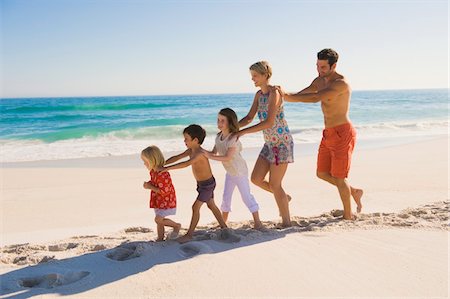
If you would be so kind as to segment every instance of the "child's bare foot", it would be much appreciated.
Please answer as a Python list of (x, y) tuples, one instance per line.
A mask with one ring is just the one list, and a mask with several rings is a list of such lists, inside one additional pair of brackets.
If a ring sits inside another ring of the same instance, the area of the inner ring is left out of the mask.
[(361, 189), (356, 189), (352, 188), (351, 193), (352, 196), (357, 205), (357, 213), (360, 213), (362, 209), (362, 206), (361, 199), (363, 195), (363, 190)]
[(170, 233), (169, 238), (170, 239), (172, 240), (177, 238), (180, 230), (181, 228), (181, 224), (179, 223), (178, 222), (176, 228), (175, 226), (172, 232)]
[(256, 230), (263, 230), (265, 228), (263, 224), (261, 222), (257, 223), (259, 222), (255, 223), (254, 222), (254, 227), (252, 227)]
[(192, 240), (192, 235), (189, 235), (187, 234), (183, 236), (176, 239), (177, 242), (181, 244), (188, 242)]

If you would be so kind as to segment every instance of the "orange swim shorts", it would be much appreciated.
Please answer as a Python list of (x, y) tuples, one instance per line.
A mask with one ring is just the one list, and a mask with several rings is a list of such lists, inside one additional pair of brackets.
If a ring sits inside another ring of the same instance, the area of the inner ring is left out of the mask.
[(319, 147), (317, 165), (317, 171), (320, 172), (330, 173), (332, 177), (341, 178), (347, 178), (350, 169), (352, 153), (356, 142), (356, 131), (350, 122), (331, 128), (327, 128), (323, 130), (323, 137)]

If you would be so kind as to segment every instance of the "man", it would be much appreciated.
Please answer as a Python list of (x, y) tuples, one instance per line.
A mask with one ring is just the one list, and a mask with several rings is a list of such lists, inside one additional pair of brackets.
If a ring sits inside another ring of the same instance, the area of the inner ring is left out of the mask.
[(351, 89), (343, 75), (336, 73), (336, 66), (338, 59), (338, 55), (333, 49), (324, 49), (317, 54), (317, 69), (319, 76), (313, 80), (310, 86), (297, 93), (293, 94), (285, 93), (281, 87), (276, 87), (287, 102), (292, 102), (315, 103), (320, 101), (324, 117), (325, 128), (323, 131), (323, 137), (319, 148), (317, 164), (317, 177), (337, 186), (344, 208), (344, 219), (350, 220), (355, 218), (351, 210), (351, 206), (350, 197), (353, 197), (357, 205), (358, 214), (362, 209), (361, 198), (363, 194), (363, 190), (351, 186), (346, 179), (350, 170), (351, 158), (356, 139), (356, 131), (352, 125), (348, 115), (351, 95)]

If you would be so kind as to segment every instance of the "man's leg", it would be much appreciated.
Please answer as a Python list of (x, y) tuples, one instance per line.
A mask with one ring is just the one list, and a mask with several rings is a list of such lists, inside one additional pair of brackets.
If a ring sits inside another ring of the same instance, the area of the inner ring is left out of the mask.
[[(355, 188), (349, 185), (346, 180), (345, 179), (347, 186), (348, 184), (350, 188), (350, 193), (354, 200), (357, 205), (357, 212), (360, 213), (362, 209), (362, 206), (361, 199), (363, 195), (363, 190), (358, 188)], [(333, 185), (338, 187), (338, 185), (337, 178), (333, 177), (330, 173), (322, 172), (317, 171), (317, 177), (318, 177), (323, 180), (328, 182)]]

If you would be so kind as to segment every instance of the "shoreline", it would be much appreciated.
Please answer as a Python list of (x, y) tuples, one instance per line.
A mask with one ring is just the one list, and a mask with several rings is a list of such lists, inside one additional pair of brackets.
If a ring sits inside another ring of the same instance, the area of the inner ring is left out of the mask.
[[(103, 168), (132, 168), (140, 166), (141, 161), (138, 153), (129, 155), (124, 155), (100, 157), (87, 157), (67, 159), (27, 161), (13, 162), (6, 162), (0, 163), (0, 169), (17, 168), (90, 168), (94, 167)], [(436, 135), (413, 136), (391, 137), (378, 137), (374, 138), (357, 140), (355, 151), (356, 155), (359, 150), (370, 150), (386, 148), (402, 145), (412, 144), (447, 138), (448, 134), (434, 134)], [(319, 144), (319, 142), (313, 142), (303, 143), (295, 142), (295, 155), (308, 156), (316, 155)], [(244, 147), (241, 154), (247, 162), (255, 162), (263, 143), (261, 141), (261, 147)], [(163, 151), (165, 158), (178, 154), (182, 151)]]

